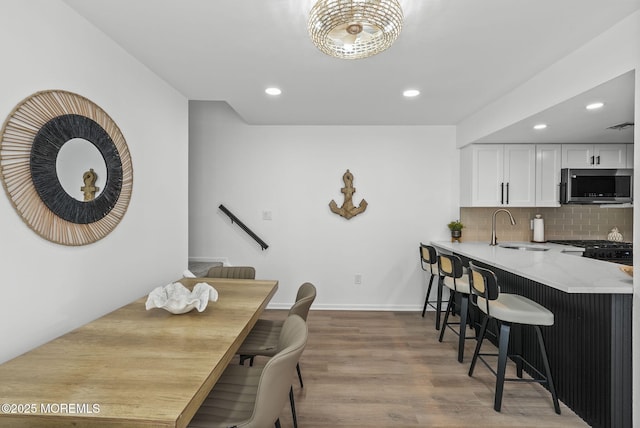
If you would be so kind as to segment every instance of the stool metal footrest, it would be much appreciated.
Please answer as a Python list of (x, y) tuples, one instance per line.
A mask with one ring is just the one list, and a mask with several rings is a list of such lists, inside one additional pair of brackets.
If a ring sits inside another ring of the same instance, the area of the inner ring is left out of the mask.
[[(545, 384), (548, 382), (547, 377), (520, 355), (516, 354), (511, 354), (506, 356), (513, 361), (517, 360), (516, 359), (520, 361), (536, 373), (537, 377), (527, 378), (515, 377), (517, 378), (504, 378), (504, 381), (519, 382), (532, 382), (536, 383)], [(497, 371), (482, 357), (488, 356), (499, 357), (499, 353), (477, 353), (477, 359), (481, 361), (489, 370), (493, 375), (497, 376), (498, 375)], [(469, 374), (471, 377), (472, 373)]]
[(433, 302), (435, 303), (438, 301), (432, 301), (428, 300), (430, 295), (435, 275), (431, 274), (430, 277), (426, 294), (425, 299), (424, 305), (422, 313), (422, 317), (424, 317), (426, 312), (427, 306), (431, 306), (432, 308), (437, 309), (435, 305), (431, 303)]
[[(478, 359), (496, 376), (496, 390), (494, 402), (494, 409), (500, 412), (504, 385), (504, 381), (517, 382), (534, 382), (546, 385), (552, 396), (555, 411), (558, 415), (561, 413), (554, 385), (551, 376), (548, 360), (540, 327), (536, 325), (532, 325), (536, 333), (546, 374), (543, 374), (519, 354), (507, 354), (511, 324), (509, 323), (501, 323), (499, 337), (498, 353), (480, 353), (481, 346), (487, 331), (488, 318), (485, 318), (483, 321), (471, 364), (467, 375), (472, 376)], [(518, 360), (517, 365), (517, 373), (519, 377), (515, 378), (505, 378), (506, 363), (508, 358)], [(522, 364), (533, 370), (538, 377), (533, 377), (530, 379), (521, 378), (522, 374)], [(484, 358), (484, 356), (491, 356), (498, 357), (498, 367), (496, 371)]]
[[(460, 335), (459, 331), (458, 331), (451, 326), (459, 325), (458, 326), (462, 323), (458, 322), (452, 323), (451, 322), (447, 322), (446, 327), (450, 329), (454, 333), (458, 336), (460, 336)], [(470, 336), (465, 336), (465, 339), (476, 339), (476, 336), (474, 335)], [(474, 327), (470, 325), (469, 326), (472, 330)]]
[[(449, 317), (452, 313), (454, 306), (454, 299), (455, 293), (451, 292), (447, 308), (441, 329), (440, 331), (439, 342), (443, 342), (444, 334), (447, 328), (454, 332), (458, 337), (458, 361), (462, 364), (464, 355), (464, 344), (466, 339), (475, 339), (477, 335), (469, 336), (466, 335), (466, 330), (469, 319), (468, 314), (468, 296), (462, 296), (460, 308), (460, 322), (449, 322)], [(458, 325), (460, 329), (456, 330), (451, 325)], [(473, 329), (472, 325), (468, 326)]]
[(422, 312), (422, 317), (424, 318), (428, 307), (431, 307), (436, 312), (436, 316), (435, 329), (440, 331), (440, 319), (441, 315), (444, 311), (442, 309), (442, 285), (439, 280), (436, 283), (437, 291), (437, 295), (435, 300), (428, 300), (431, 293), (434, 278), (438, 277), (435, 275), (431, 275), (425, 298), (425, 300)]

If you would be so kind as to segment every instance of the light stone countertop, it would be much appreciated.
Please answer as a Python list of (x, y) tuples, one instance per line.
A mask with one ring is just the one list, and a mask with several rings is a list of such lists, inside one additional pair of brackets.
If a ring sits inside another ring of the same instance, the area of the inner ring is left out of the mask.
[[(500, 242), (499, 245), (519, 244), (531, 246), (542, 246), (551, 248), (547, 251), (528, 251), (504, 248), (497, 246), (490, 246), (488, 242), (456, 242), (439, 241), (430, 243), (440, 251), (456, 253), (546, 285), (567, 293), (610, 294), (633, 294), (633, 278), (620, 270), (621, 265), (579, 256), (581, 249), (565, 245), (548, 243), (538, 244), (519, 242)], [(573, 254), (562, 250), (574, 250)]]

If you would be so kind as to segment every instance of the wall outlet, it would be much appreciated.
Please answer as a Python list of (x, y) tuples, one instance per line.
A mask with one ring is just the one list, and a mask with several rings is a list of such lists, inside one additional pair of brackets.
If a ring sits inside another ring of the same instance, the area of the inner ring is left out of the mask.
[(360, 273), (356, 274), (355, 273), (354, 280), (354, 284), (358, 285), (362, 284), (362, 274), (358, 274)]
[(262, 211), (262, 219), (265, 220), (269, 221), (272, 220), (272, 211), (266, 210), (264, 211)]

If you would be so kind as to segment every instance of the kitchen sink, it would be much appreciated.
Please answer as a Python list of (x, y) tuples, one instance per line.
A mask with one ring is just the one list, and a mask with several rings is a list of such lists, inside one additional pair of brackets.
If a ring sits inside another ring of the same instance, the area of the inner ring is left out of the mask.
[(525, 251), (546, 251), (550, 249), (550, 247), (542, 246), (538, 245), (520, 244), (515, 243), (511, 244), (500, 244), (499, 246), (503, 248), (510, 249)]

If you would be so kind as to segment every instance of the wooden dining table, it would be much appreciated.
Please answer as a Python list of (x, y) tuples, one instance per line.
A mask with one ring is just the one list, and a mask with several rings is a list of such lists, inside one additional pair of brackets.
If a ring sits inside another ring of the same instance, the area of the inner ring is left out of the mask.
[(0, 365), (0, 427), (186, 427), (277, 290), (278, 281), (188, 278), (180, 280), (188, 288), (199, 282), (207, 282), (219, 292), (218, 302), (210, 302), (203, 312), (192, 311), (176, 316), (162, 309), (145, 310), (146, 296)]

